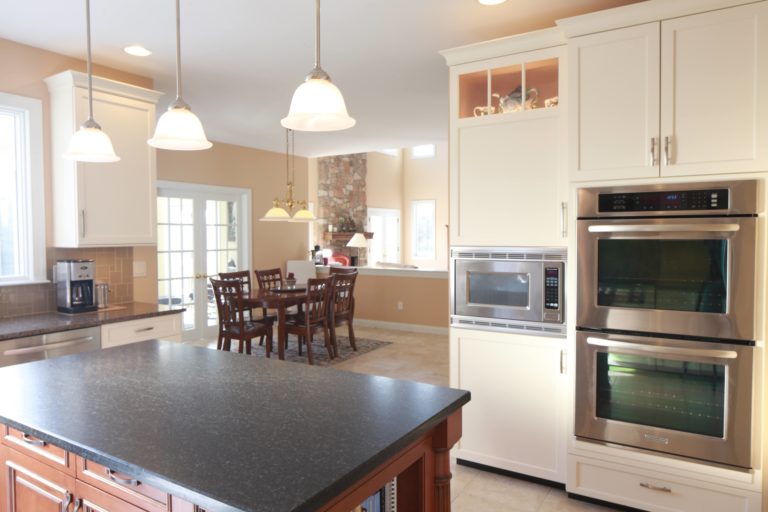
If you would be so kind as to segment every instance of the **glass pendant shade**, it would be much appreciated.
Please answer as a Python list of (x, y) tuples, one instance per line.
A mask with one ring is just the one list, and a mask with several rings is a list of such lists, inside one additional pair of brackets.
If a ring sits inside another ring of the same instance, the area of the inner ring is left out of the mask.
[(148, 144), (156, 148), (171, 150), (203, 150), (212, 147), (212, 143), (208, 141), (199, 118), (188, 108), (175, 106), (172, 105), (159, 119), (153, 137), (148, 140)]
[(340, 91), (330, 80), (321, 78), (309, 78), (296, 89), (292, 99), (288, 115), (280, 121), (284, 127), (294, 130), (305, 131), (330, 131), (341, 130), (353, 127), (357, 121), (349, 116), (343, 97)]
[(263, 221), (286, 221), (291, 219), (291, 217), (286, 210), (279, 206), (279, 201), (275, 201), (273, 205), (260, 220)]
[(311, 222), (316, 220), (316, 217), (312, 213), (312, 212), (305, 208), (302, 208), (295, 213), (291, 220), (293, 222)]
[(67, 150), (63, 156), (65, 159), (84, 162), (94, 162), (98, 163), (115, 162), (119, 161), (120, 157), (116, 155), (113, 146), (109, 137), (99, 126), (92, 126), (88, 127), (84, 125), (72, 136)]

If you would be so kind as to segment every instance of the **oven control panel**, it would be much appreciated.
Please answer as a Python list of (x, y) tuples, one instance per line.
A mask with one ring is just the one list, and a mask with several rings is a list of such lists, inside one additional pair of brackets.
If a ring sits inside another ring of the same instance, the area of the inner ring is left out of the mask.
[(666, 211), (719, 210), (729, 209), (729, 195), (727, 189), (710, 189), (705, 190), (658, 191), (648, 192), (608, 193), (599, 195), (598, 211), (618, 213), (623, 212)]
[(560, 270), (558, 267), (545, 267), (544, 270), (545, 281), (544, 286), (544, 304), (545, 310), (559, 310), (561, 301)]

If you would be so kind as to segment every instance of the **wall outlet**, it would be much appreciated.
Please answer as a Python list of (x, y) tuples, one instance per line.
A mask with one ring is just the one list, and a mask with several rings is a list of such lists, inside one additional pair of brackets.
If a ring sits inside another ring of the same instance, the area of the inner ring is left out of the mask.
[(147, 265), (146, 261), (133, 261), (133, 277), (145, 277), (147, 274)]
[(398, 301), (397, 304), (397, 310), (399, 311), (403, 311), (404, 307), (404, 303), (402, 301)]

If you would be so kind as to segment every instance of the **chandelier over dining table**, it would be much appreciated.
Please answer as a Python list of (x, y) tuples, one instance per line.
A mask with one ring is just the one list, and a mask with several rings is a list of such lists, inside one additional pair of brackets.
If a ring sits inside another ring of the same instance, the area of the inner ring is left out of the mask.
[[(273, 205), (260, 220), (263, 221), (280, 221), (303, 222), (310, 222), (316, 220), (315, 215), (308, 209), (307, 200), (298, 200), (294, 198), (295, 172), (294, 131), (286, 128), (286, 196), (282, 199), (276, 196), (273, 201)], [(294, 208), (298, 209), (295, 214), (293, 212)]]

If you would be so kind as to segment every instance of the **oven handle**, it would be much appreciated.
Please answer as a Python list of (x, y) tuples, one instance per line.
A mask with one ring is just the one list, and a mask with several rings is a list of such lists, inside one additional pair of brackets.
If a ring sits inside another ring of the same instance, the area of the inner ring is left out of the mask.
[(740, 228), (739, 224), (679, 224), (675, 225), (594, 225), (588, 226), (588, 231), (592, 233), (631, 232), (730, 232), (738, 232)]
[(730, 350), (719, 350), (695, 348), (670, 347), (666, 346), (650, 345), (604, 339), (592, 337), (588, 337), (586, 342), (590, 345), (611, 348), (619, 348), (636, 350), (658, 354), (689, 356), (708, 357), (720, 359), (738, 359), (738, 352)]

